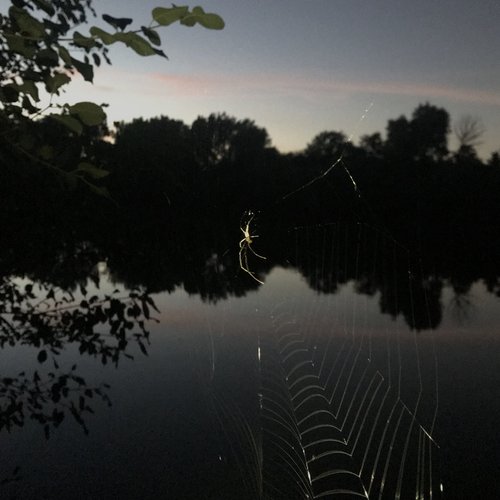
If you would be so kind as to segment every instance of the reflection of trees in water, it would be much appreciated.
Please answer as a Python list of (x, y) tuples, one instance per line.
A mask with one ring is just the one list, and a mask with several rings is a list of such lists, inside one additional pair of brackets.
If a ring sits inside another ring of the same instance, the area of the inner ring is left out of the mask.
[[(78, 372), (78, 366), (67, 369), (59, 364), (59, 355), (65, 346), (76, 345), (81, 355), (116, 364), (136, 345), (145, 352), (148, 339), (146, 324), (156, 309), (148, 294), (182, 288), (190, 294), (198, 294), (204, 301), (214, 302), (233, 296), (242, 296), (260, 286), (239, 268), (240, 213), (214, 217), (213, 213), (143, 220), (139, 214), (123, 212), (97, 224), (79, 222), (68, 230), (68, 221), (63, 217), (54, 220), (48, 231), (40, 231), (40, 222), (20, 227), (15, 217), (6, 221), (4, 246), (0, 250), (0, 264), (3, 275), (0, 285), (0, 343), (2, 347), (22, 345), (37, 348), (39, 368), (30, 373), (22, 372), (0, 378), (0, 431), (24, 426), (28, 418), (41, 424), (47, 436), (69, 416), (85, 431), (87, 418), (98, 407), (109, 402), (106, 384), (90, 384)], [(444, 286), (451, 284), (458, 294), (466, 295), (472, 283), (483, 277), (490, 292), (499, 294), (499, 282), (487, 258), (479, 262), (455, 253), (453, 259), (443, 258), (450, 249), (441, 247), (432, 261), (415, 258), (416, 250), (409, 245), (403, 246), (385, 232), (365, 224), (320, 223), (301, 227), (295, 225), (298, 207), (294, 206), (256, 217), (257, 249), (267, 260), (255, 259), (250, 263), (252, 271), (266, 277), (274, 265), (297, 270), (312, 289), (323, 294), (335, 294), (351, 282), (356, 293), (378, 298), (380, 310), (394, 318), (401, 317), (415, 330), (438, 327), (442, 314), (441, 294)], [(250, 433), (229, 408), (217, 410), (223, 433), (233, 433), (245, 441), (244, 447), (256, 446)], [(86, 290), (100, 285), (99, 263), (105, 261), (110, 282), (123, 284), (128, 291), (123, 295)], [(13, 474), (0, 481), (15, 481), (20, 473)], [(12, 280), (13, 275), (25, 277), (29, 280)], [(20, 228), (22, 239), (15, 229)]]
[(460, 323), (462, 323), (469, 319), (470, 314), (474, 307), (473, 297), (471, 291), (471, 282), (464, 276), (460, 276), (458, 277), (453, 277), (449, 284), (452, 292), (452, 296), (449, 302), (449, 307), (454, 318)]
[[(22, 426), (29, 415), (42, 424), (47, 433), (60, 425), (65, 416), (72, 418), (85, 430), (85, 421), (95, 406), (107, 401), (107, 386), (92, 386), (74, 370), (65, 370), (54, 365), (63, 346), (73, 344), (79, 347), (82, 354), (115, 363), (127, 354), (131, 343), (146, 346), (148, 333), (143, 328), (154, 307), (143, 290), (158, 292), (183, 287), (189, 294), (198, 294), (205, 300), (214, 302), (232, 296), (242, 296), (260, 286), (240, 270), (238, 260), (239, 216), (215, 217), (211, 214), (182, 219), (141, 221), (121, 214), (102, 230), (83, 225), (73, 227), (69, 233), (55, 224), (47, 236), (33, 229), (37, 243), (28, 251), (22, 247), (16, 262), (16, 248), (2, 249), (0, 255), (4, 275), (0, 289), (3, 345), (22, 344), (37, 347), (40, 367), (36, 372), (2, 379), (0, 389), (3, 428)], [(438, 326), (441, 317), (441, 295), (443, 286), (452, 281), (457, 289), (466, 290), (489, 267), (470, 269), (463, 260), (437, 260), (433, 267), (414, 258), (415, 251), (401, 246), (386, 234), (365, 224), (320, 224), (297, 228), (293, 224), (296, 210), (274, 214), (279, 224), (271, 225), (265, 214), (256, 220), (259, 235), (258, 250), (269, 258), (265, 261), (254, 259), (251, 269), (264, 275), (275, 265), (297, 269), (313, 289), (325, 294), (338, 293), (346, 283), (353, 283), (356, 292), (378, 297), (381, 311), (395, 317), (401, 316), (415, 330)], [(229, 403), (219, 402), (219, 406), (213, 408), (222, 435), (231, 436), (227, 445), (231, 452), (243, 455), (247, 448), (258, 447), (244, 420)], [(111, 281), (125, 284), (127, 288), (141, 287), (139, 291), (127, 292), (126, 296), (91, 294), (85, 288), (88, 281), (99, 283), (98, 262), (106, 260)], [(24, 282), (8, 279), (14, 273), (45, 284), (25, 287)], [(499, 291), (498, 279), (491, 276), (487, 284), (491, 291)], [(250, 470), (257, 470), (258, 461), (248, 462)], [(238, 449), (232, 436), (237, 436), (243, 444)], [(24, 227), (24, 237), (29, 240), (29, 229)], [(16, 474), (0, 480), (16, 480)], [(38, 258), (36, 248), (41, 250)]]
[(337, 224), (298, 229), (296, 237), (297, 247), (300, 257), (296, 263), (290, 258), (312, 288), (322, 293), (334, 293), (343, 285), (353, 281), (356, 293), (372, 296), (379, 294), (379, 305), (381, 313), (388, 314), (394, 319), (401, 315), (412, 329), (420, 330), (437, 327), (441, 321), (442, 309), (440, 301), (443, 284), (443, 280), (423, 272), (416, 261), (412, 260), (407, 249), (401, 247), (374, 228), (364, 225), (350, 225)]
[[(248, 120), (239, 120), (222, 113), (199, 118), (190, 126), (167, 117), (118, 124), (114, 145), (98, 140), (103, 131), (93, 130), (91, 136), (78, 138), (78, 152), (83, 146), (90, 158), (100, 158), (111, 174), (105, 180), (119, 207), (80, 189), (62, 191), (46, 173), (35, 172), (28, 164), (0, 171), (5, 208), (0, 217), (5, 245), (0, 252), (0, 274), (26, 275), (70, 290), (94, 274), (97, 261), (107, 259), (112, 278), (130, 288), (143, 285), (152, 291), (174, 291), (178, 286), (211, 302), (231, 296), (241, 296), (259, 286), (241, 272), (237, 258), (240, 216), (249, 209), (256, 211), (257, 252), (274, 258), (249, 263), (250, 270), (266, 275), (272, 264), (296, 267), (320, 292), (333, 293), (340, 284), (355, 279), (357, 289), (363, 293), (381, 293), (381, 310), (395, 316), (402, 313), (408, 323), (417, 329), (428, 323), (411, 312), (403, 297), (394, 311), (395, 284), (363, 268), (354, 278), (352, 270), (333, 269), (327, 286), (315, 279), (319, 271), (293, 259), (292, 229), (300, 225), (311, 227), (335, 221), (369, 221), (403, 245), (412, 257), (425, 255), (425, 262), (412, 262), (412, 284), (406, 286), (416, 303), (427, 301), (434, 327), (440, 322), (440, 295), (443, 284), (465, 278), (468, 285), (481, 278), (490, 284), (496, 275), (497, 250), (500, 246), (498, 228), (500, 169), (448, 152), (447, 138), (449, 117), (445, 110), (426, 103), (417, 107), (409, 119), (403, 116), (388, 122), (385, 141), (380, 134), (364, 137), (357, 147), (340, 131), (324, 131), (316, 136), (302, 153), (283, 155), (271, 146), (267, 131)], [(54, 147), (59, 140), (71, 152), (72, 138), (53, 124), (39, 123), (39, 136)], [(398, 275), (397, 283), (407, 282), (408, 263), (384, 265), (381, 258), (380, 271)], [(374, 245), (384, 245), (382, 234), (365, 236), (365, 260)], [(317, 241), (311, 251), (326, 251)], [(60, 162), (76, 160), (72, 152)], [(386, 262), (392, 262), (388, 251)]]
[[(0, 263), (4, 276), (15, 275), (22, 276), (70, 291), (81, 289), (89, 279), (95, 283), (99, 280), (98, 263), (106, 260), (111, 282), (121, 283), (128, 289), (139, 287), (154, 293), (182, 288), (190, 294), (199, 294), (203, 300), (214, 302), (232, 296), (240, 297), (260, 286), (240, 269), (238, 255), (241, 236), (239, 214), (227, 213), (218, 217), (208, 214), (186, 215), (182, 218), (141, 220), (132, 214), (120, 214), (103, 226), (80, 223), (68, 230), (67, 222), (55, 223), (46, 234), (38, 230), (41, 223), (35, 220), (30, 232), (29, 226), (22, 226), (22, 239), (17, 238), (15, 218), (5, 226), (6, 244), (0, 252)], [(401, 314), (412, 328), (420, 329), (439, 326), (442, 314), (441, 294), (444, 287), (450, 283), (462, 298), (474, 282), (483, 279), (489, 291), (495, 293), (498, 288), (491, 252), (479, 261), (468, 257), (476, 248), (463, 246), (459, 249), (449, 245), (434, 246), (433, 240), (427, 243), (433, 250), (422, 252), (409, 243), (402, 245), (392, 236), (369, 225), (343, 224), (320, 224), (307, 226), (302, 230), (293, 229), (297, 213), (295, 207), (283, 208), (272, 213), (257, 215), (253, 230), (261, 236), (255, 243), (256, 252), (266, 256), (266, 260), (249, 257), (249, 268), (261, 276), (266, 276), (274, 266), (296, 268), (312, 288), (323, 293), (335, 293), (344, 284), (353, 281), (357, 292), (371, 296), (379, 294), (380, 311), (395, 317)], [(93, 322), (99, 313), (92, 303)], [(13, 235), (10, 248), (8, 235)], [(319, 260), (307, 256), (323, 256)], [(425, 259), (417, 257), (425, 253)]]
[(104, 364), (111, 362), (117, 366), (122, 356), (130, 358), (129, 344), (137, 344), (145, 355), (149, 336), (145, 323), (151, 318), (151, 309), (157, 310), (153, 300), (142, 290), (131, 291), (120, 297), (117, 290), (107, 295), (102, 293), (91, 295), (81, 285), (78, 299), (69, 291), (65, 292), (46, 284), (22, 284), (18, 281), (3, 277), (0, 286), (0, 348), (21, 346), (37, 348), (39, 368), (30, 373), (23, 371), (13, 376), (4, 376), (0, 380), (0, 431), (24, 426), (27, 417), (41, 424), (47, 437), (52, 429), (58, 427), (67, 415), (71, 415), (84, 431), (88, 432), (84, 416), (93, 412), (91, 400), (101, 400), (110, 405), (106, 383), (91, 387), (78, 372), (76, 363), (68, 371), (60, 366), (59, 356), (69, 346), (76, 346), (80, 354), (94, 357)]

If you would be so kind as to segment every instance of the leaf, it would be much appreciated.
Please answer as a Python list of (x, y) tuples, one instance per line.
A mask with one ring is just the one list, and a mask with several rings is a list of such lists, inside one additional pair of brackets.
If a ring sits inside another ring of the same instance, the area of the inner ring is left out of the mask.
[(117, 41), (114, 35), (107, 32), (95, 26), (92, 26), (89, 31), (92, 36), (98, 38), (106, 45), (110, 45), (116, 42)]
[(9, 16), (13, 18), (16, 22), (21, 32), (26, 34), (31, 37), (36, 38), (42, 38), (46, 34), (44, 25), (39, 21), (30, 15), (26, 10), (13, 6), (9, 10)]
[(62, 47), (59, 47), (59, 55), (61, 58), (65, 63), (66, 64), (70, 66), (73, 64), (72, 61), (72, 59), (70, 55), (68, 50), (64, 47), (60, 46)]
[(193, 27), (196, 24), (197, 20), (197, 16), (190, 14), (185, 17), (180, 21), (182, 25), (189, 27)]
[(51, 49), (42, 49), (36, 53), (35, 58), (37, 62), (47, 66), (51, 66), (53, 67), (58, 65), (59, 61), (58, 53)]
[(61, 411), (58, 411), (58, 410), (54, 408), (52, 415), (54, 426), (57, 427), (61, 424), (64, 419), (65, 414)]
[(160, 313), (160, 311), (156, 305), (153, 299), (149, 296), (145, 296), (145, 299), (148, 303), (150, 305), (154, 308), (156, 312)]
[(42, 82), (44, 79), (42, 72), (36, 71), (32, 69), (27, 69), (27, 70), (23, 72), (24, 78), (26, 80), (31, 80), (37, 82)]
[(143, 343), (139, 340), (137, 340), (137, 342), (142, 353), (146, 356), (148, 356), (148, 354), (146, 349)]
[(114, 201), (109, 192), (107, 188), (102, 186), (96, 186), (93, 184), (88, 183), (87, 186), (90, 191), (99, 196), (105, 197), (106, 198), (112, 201)]
[(199, 17), (198, 22), (199, 24), (208, 29), (217, 30), (221, 30), (225, 27), (225, 23), (223, 19), (219, 15), (212, 13), (208, 13)]
[(159, 34), (154, 30), (153, 29), (142, 26), (141, 29), (142, 33), (146, 36), (151, 43), (158, 46), (161, 45), (161, 40)]
[(51, 3), (45, 0), (32, 0), (35, 5), (40, 9), (47, 13), (49, 16), (53, 16), (55, 14), (55, 10)]
[(94, 53), (92, 53), (92, 57), (94, 61), (94, 64), (99, 67), (101, 63), (101, 60), (98, 54)]
[(115, 38), (120, 41), (124, 43), (138, 54), (142, 56), (148, 56), (157, 54), (149, 42), (140, 36), (135, 33), (131, 32), (125, 33), (119, 33), (115, 34)]
[(27, 94), (31, 96), (35, 101), (35, 102), (39, 102), (39, 98), (38, 89), (36, 85), (33, 81), (27, 80), (20, 85), (18, 84), (10, 84), (9, 87), (11, 87), (19, 93)]
[(85, 381), (82, 377), (74, 375), (71, 378), (76, 382), (77, 382), (79, 386), (85, 386)]
[[(54, 151), (52, 147), (48, 145), (42, 145), (37, 151), (38, 156), (45, 160), (50, 160), (54, 158)], [(54, 298), (54, 293), (52, 288), (51, 293), (52, 291), (52, 296), (50, 296), (50, 291), (46, 298)]]
[(70, 412), (77, 423), (83, 426), (84, 424), (84, 423), (75, 406), (74, 407), (74, 403), (72, 401), (70, 408)]
[(31, 103), (29, 96), (25, 95), (22, 100), (22, 106), (28, 113), (33, 114), (37, 113), (40, 110)]
[(94, 38), (88, 37), (87, 37), (83, 35), (77, 31), (73, 34), (73, 41), (74, 45), (88, 49), (93, 47), (96, 45), (96, 41)]
[(109, 172), (103, 169), (96, 167), (92, 164), (85, 162), (80, 163), (75, 171), (76, 173), (81, 172), (88, 174), (91, 178), (97, 179), (105, 177), (109, 175)]
[(85, 81), (93, 82), (93, 66), (89, 64), (80, 61), (72, 57), (71, 58), (71, 63), (84, 78)]
[(161, 50), (157, 49), (153, 49), (156, 54), (167, 59), (168, 61), (168, 56)]
[(47, 360), (47, 353), (45, 350), (41, 350), (38, 354), (37, 358), (38, 362), (43, 363)]
[(167, 26), (171, 24), (180, 20), (190, 12), (187, 6), (174, 6), (176, 7), (168, 8), (158, 7), (153, 9), (152, 14), (153, 19), (161, 26)]
[(36, 52), (36, 50), (33, 46), (29, 45), (25, 39), (19, 35), (5, 34), (5, 38), (6, 38), (9, 49), (14, 52), (24, 56), (30, 59), (33, 57)]
[(46, 78), (45, 82), (46, 90), (52, 94), (57, 92), (59, 88), (67, 84), (71, 81), (71, 78), (67, 75), (63, 73), (55, 73), (54, 75)]
[(69, 129), (79, 135), (83, 132), (83, 126), (81, 122), (71, 116), (67, 115), (61, 115), (51, 114), (49, 116), (61, 123)]
[(150, 311), (147, 303), (144, 299), (142, 302), (142, 306), (144, 317), (149, 320), (150, 318)]
[(132, 23), (133, 20), (129, 18), (116, 18), (107, 14), (103, 14), (102, 19), (115, 28), (123, 31), (128, 25)]
[(25, 80), (22, 85), (21, 88), (23, 92), (29, 95), (33, 98), (35, 102), (39, 102), (39, 97), (38, 88), (34, 82), (30, 80)]
[(16, 89), (11, 85), (6, 86), (0, 87), (0, 100), (3, 102), (13, 103), (19, 100), (19, 93), (17, 89)]
[(223, 19), (219, 15), (211, 13), (206, 13), (202, 8), (198, 6), (193, 8), (192, 13), (181, 20), (181, 24), (190, 27), (194, 26), (197, 23), (204, 27), (208, 29), (219, 30), (223, 29), (225, 26)]
[(106, 115), (101, 106), (91, 102), (79, 102), (74, 105), (69, 107), (69, 113), (72, 115), (76, 115), (82, 123), (89, 126), (93, 126), (98, 125), (102, 123), (106, 120)]

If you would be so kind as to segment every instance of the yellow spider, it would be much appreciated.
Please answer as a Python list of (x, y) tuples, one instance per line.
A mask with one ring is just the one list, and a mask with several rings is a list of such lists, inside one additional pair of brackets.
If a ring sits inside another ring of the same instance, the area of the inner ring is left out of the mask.
[(253, 250), (252, 245), (254, 239), (259, 237), (258, 235), (254, 235), (250, 233), (250, 225), (252, 221), (255, 216), (255, 214), (251, 212), (247, 212), (246, 214), (249, 218), (244, 226), (240, 226), (240, 230), (241, 230), (244, 236), (239, 243), (239, 260), (240, 268), (251, 276), (253, 279), (261, 284), (265, 283), (258, 278), (249, 268), (248, 259), (248, 249), (257, 257), (265, 260), (267, 258), (261, 255), (260, 255)]

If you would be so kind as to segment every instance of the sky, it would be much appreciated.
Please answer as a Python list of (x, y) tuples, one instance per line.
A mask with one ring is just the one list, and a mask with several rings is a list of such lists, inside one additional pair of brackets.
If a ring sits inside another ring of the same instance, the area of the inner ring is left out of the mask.
[[(283, 152), (302, 150), (315, 135), (324, 130), (341, 130), (356, 143), (360, 135), (384, 131), (388, 120), (411, 114), (418, 104), (427, 102), (446, 109), (454, 121), (467, 114), (480, 118), (486, 130), (479, 151), (485, 159), (500, 146), (500, 0), (197, 0), (204, 10), (219, 13), (227, 24), (223, 31), (212, 31), (199, 27), (170, 26), (159, 30), (168, 60), (158, 57), (141, 58), (125, 48), (113, 46), (110, 55), (114, 65), (98, 68), (92, 85), (77, 78), (64, 97), (67, 102), (86, 100), (109, 103), (107, 110), (109, 121), (164, 115), (190, 123), (199, 115), (205, 116), (213, 112), (224, 112), (239, 119), (249, 118), (268, 131), (273, 145)], [(172, 5), (160, 0), (93, 0), (99, 16), (93, 24), (108, 28), (100, 18), (101, 13), (133, 18), (135, 27), (149, 24), (153, 7)], [(1, 12), (6, 10), (7, 0), (0, 0)], [(450, 147), (457, 147), (450, 134)]]

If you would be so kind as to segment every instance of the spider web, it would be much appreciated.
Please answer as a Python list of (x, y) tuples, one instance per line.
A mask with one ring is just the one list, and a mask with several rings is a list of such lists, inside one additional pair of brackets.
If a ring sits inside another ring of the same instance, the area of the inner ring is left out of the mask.
[[(279, 201), (283, 201), (308, 188), (317, 182), (325, 178), (333, 170), (338, 166), (342, 167), (349, 179), (357, 195), (360, 196), (359, 188), (344, 160), (344, 156), (348, 145), (352, 143), (355, 134), (354, 130), (348, 137), (341, 153), (337, 159), (327, 168), (311, 179), (309, 181), (281, 197)], [(375, 103), (371, 102), (363, 112), (358, 121), (356, 128), (357, 129), (366, 118)]]
[[(406, 323), (422, 325), (422, 318), (417, 323), (414, 315), (430, 318), (424, 290), (416, 288), (417, 273), (411, 268), (406, 251), (390, 238), (367, 225), (345, 226), (334, 224), (312, 227), (296, 228), (290, 232), (292, 253), (287, 260), (306, 277), (314, 293), (294, 295), (292, 291), (270, 312), (270, 328), (259, 336), (260, 404), (262, 432), (264, 498), (413, 498), (424, 499), (439, 498), (441, 493), (438, 453), (439, 447), (433, 436), (438, 407), (437, 364), (432, 332), (412, 330), (401, 320), (406, 311)], [(391, 316), (382, 316), (375, 311), (377, 298), (381, 305), (390, 301)]]

